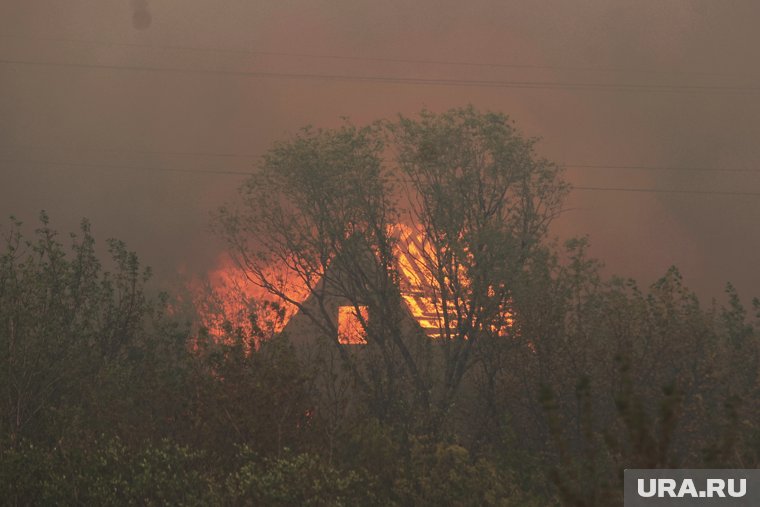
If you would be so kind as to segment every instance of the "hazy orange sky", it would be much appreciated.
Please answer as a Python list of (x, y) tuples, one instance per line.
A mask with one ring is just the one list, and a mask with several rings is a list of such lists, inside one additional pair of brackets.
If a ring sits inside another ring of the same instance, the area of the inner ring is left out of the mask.
[[(560, 237), (589, 233), (595, 253), (606, 262), (609, 272), (633, 277), (648, 285), (673, 263), (683, 271), (687, 283), (705, 296), (719, 296), (726, 281), (733, 281), (744, 296), (759, 295), (760, 196), (735, 193), (760, 193), (760, 68), (760, 36), (755, 25), (760, 16), (760, 3), (753, 1), (489, 1), (360, 2), (355, 0), (283, 1), (122, 0), (117, 2), (9, 0), (0, 3), (0, 216), (13, 214), (31, 224), (41, 208), (48, 210), (57, 229), (71, 231), (83, 216), (91, 219), (96, 236), (123, 238), (165, 280), (178, 272), (201, 273), (211, 269), (221, 249), (208, 230), (209, 212), (233, 197), (243, 177), (225, 174), (172, 172), (165, 169), (248, 171), (271, 143), (308, 124), (331, 127), (348, 115), (356, 124), (426, 108), (437, 111), (468, 104), (508, 113), (528, 136), (541, 136), (540, 153), (561, 164), (612, 166), (604, 168), (567, 168), (567, 179), (576, 186), (733, 192), (725, 195), (574, 190), (553, 232)], [(549, 83), (549, 88), (462, 86), (401, 82), (314, 79), (313, 74), (449, 80)], [(619, 166), (644, 166), (650, 169), (624, 169)]]

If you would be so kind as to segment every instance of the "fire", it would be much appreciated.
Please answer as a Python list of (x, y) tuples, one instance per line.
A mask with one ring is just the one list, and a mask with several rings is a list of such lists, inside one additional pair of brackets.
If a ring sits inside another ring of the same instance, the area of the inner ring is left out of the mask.
[[(282, 331), (285, 326), (298, 309), (295, 305), (277, 298), (251, 281), (240, 267), (226, 253), (218, 257), (217, 265), (203, 282), (195, 281), (191, 288), (194, 306), (200, 318), (200, 325), (207, 330), (209, 336), (219, 342), (229, 342), (241, 338), (252, 347)], [(395, 225), (389, 231), (398, 239), (395, 254), (400, 277), (399, 284), (402, 299), (414, 319), (429, 338), (440, 339), (455, 333), (458, 325), (457, 310), (452, 302), (441, 299), (441, 284), (436, 277), (437, 253), (421, 232), (405, 225)], [(338, 341), (343, 344), (365, 344), (366, 325), (370, 316), (367, 306), (339, 306), (337, 313)], [(287, 266), (271, 266), (267, 277), (275, 281), (289, 299), (300, 302), (306, 301), (309, 295), (309, 289), (289, 275)], [(487, 332), (501, 337), (514, 333), (514, 321), (508, 301), (501, 303), (494, 322), (482, 324)], [(472, 287), (464, 268), (459, 267), (454, 284), (462, 290), (459, 296), (466, 300)], [(496, 298), (496, 291), (489, 287), (488, 298)], [(442, 283), (447, 287), (453, 284), (446, 278)]]
[(368, 307), (364, 306), (355, 307), (353, 306), (340, 306), (338, 314), (338, 342), (345, 345), (366, 344), (365, 334), (365, 327), (369, 317)]
[[(434, 295), (435, 280), (430, 264), (436, 257), (430, 245), (422, 240), (422, 234), (403, 224), (395, 225), (392, 233), (399, 235), (396, 254), (398, 268), (401, 275), (400, 286), (402, 297), (412, 315), (429, 337), (433, 338), (439, 338), (445, 326), (445, 320), (442, 311)], [(449, 318), (449, 325), (453, 325), (453, 320)]]
[[(444, 337), (446, 329), (453, 331), (457, 328), (456, 310), (451, 302), (446, 303), (440, 297), (440, 284), (434, 275), (438, 256), (422, 232), (402, 224), (392, 227), (392, 234), (398, 235), (398, 242), (396, 256), (401, 277), (400, 284), (401, 295), (412, 315), (428, 336), (435, 339)], [(489, 331), (499, 336), (506, 336), (513, 327), (514, 320), (507, 303), (500, 305), (498, 322), (488, 326)], [(461, 296), (466, 297), (471, 285), (464, 268), (460, 264), (456, 274), (456, 281), (462, 292)], [(489, 286), (488, 297), (495, 297), (495, 290)], [(451, 281), (445, 278), (444, 284), (449, 285)]]
[[(246, 339), (254, 346), (258, 346), (260, 341), (280, 332), (297, 309), (294, 305), (276, 298), (267, 291), (251, 282), (242, 269), (226, 254), (221, 254), (218, 258), (216, 267), (208, 273), (204, 281), (194, 280), (190, 285), (194, 306), (199, 317), (201, 326), (206, 329), (210, 337), (220, 342), (233, 340), (236, 334)], [(308, 295), (305, 289), (290, 283), (288, 296), (297, 301), (303, 300)]]

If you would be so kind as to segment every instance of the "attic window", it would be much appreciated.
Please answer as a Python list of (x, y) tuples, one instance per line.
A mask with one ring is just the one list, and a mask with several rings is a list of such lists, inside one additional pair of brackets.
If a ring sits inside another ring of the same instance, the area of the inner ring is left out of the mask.
[(362, 322), (366, 323), (369, 317), (368, 308), (365, 306), (340, 306), (338, 313), (338, 342), (345, 345), (366, 344), (366, 333), (365, 328)]

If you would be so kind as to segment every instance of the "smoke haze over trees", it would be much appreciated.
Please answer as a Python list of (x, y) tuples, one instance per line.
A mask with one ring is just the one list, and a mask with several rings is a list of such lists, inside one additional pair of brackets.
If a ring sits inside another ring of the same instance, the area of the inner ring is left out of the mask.
[[(557, 244), (545, 234), (566, 190), (557, 167), (535, 155), (534, 148), (502, 115), (468, 108), (360, 127), (304, 131), (273, 146), (257, 174), (242, 187), (243, 207), (226, 207), (218, 224), (251, 279), (277, 295), (256, 263), (284, 257), (286, 268), (313, 280), (311, 296), (321, 295), (316, 277), (329, 278), (331, 265), (349, 275), (324, 286), (369, 307), (365, 345), (341, 345), (336, 334), (317, 350), (338, 351), (309, 357), (287, 328), (280, 334), (281, 307), (248, 294), (247, 321), (229, 320), (213, 335), (178, 298), (145, 289), (150, 273), (122, 241), (110, 240), (104, 257), (87, 221), (66, 242), (44, 213), (34, 231), (12, 220), (4, 226), (0, 265), (0, 349), (8, 352), (0, 357), (0, 495), (8, 504), (349, 505), (523, 505), (620, 506), (623, 468), (754, 468), (760, 465), (760, 380), (759, 300), (747, 309), (732, 286), (726, 288), (726, 305), (702, 304), (673, 266), (650, 286), (603, 274), (584, 237)], [(395, 325), (400, 291), (388, 225), (404, 215), (414, 217), (431, 239), (439, 305), (456, 315), (455, 325), (433, 340), (408, 327)], [(406, 181), (412, 209), (394, 201), (393, 182)]]
[[(32, 216), (46, 208), (68, 229), (74, 229), (81, 216), (92, 217), (104, 234), (119, 236), (140, 251), (162, 281), (180, 272), (192, 273), (212, 270), (222, 247), (206, 238), (208, 213), (237, 189), (243, 176), (168, 172), (161, 169), (249, 171), (271, 143), (307, 125), (336, 126), (345, 115), (360, 124), (398, 112), (412, 114), (424, 106), (436, 113), (470, 103), (479, 108), (508, 112), (529, 136), (543, 136), (542, 154), (560, 164), (704, 168), (730, 171), (657, 170), (568, 168), (567, 179), (577, 186), (757, 192), (758, 103), (755, 91), (698, 91), (684, 87), (754, 87), (760, 77), (752, 62), (758, 61), (757, 2), (735, 1), (728, 7), (712, 1), (645, 1), (623, 6), (600, 0), (577, 3), (493, 1), (356, 5), (352, 2), (246, 2), (221, 6), (200, 0), (124, 1), (94, 6), (89, 2), (31, 2), (11, 0), (0, 5), (0, 160), (0, 215)], [(748, 196), (587, 191), (575, 190), (565, 203), (570, 210), (553, 227), (561, 237), (592, 234), (592, 253), (603, 259), (610, 270), (651, 283), (670, 265), (677, 264), (699, 294), (708, 299), (720, 294), (725, 281), (732, 280), (741, 294), (757, 293), (760, 282), (754, 253), (760, 246), (755, 219), (759, 198)], [(635, 89), (550, 89), (431, 85), (67, 67), (8, 61), (225, 71), (621, 85)], [(152, 22), (145, 30), (135, 28), (135, 14), (147, 7)], [(645, 90), (640, 86), (674, 86), (672, 91)]]
[[(218, 2), (195, 0), (125, 0), (114, 2), (7, 0), (0, 2), (0, 499), (9, 505), (426, 505), (619, 506), (623, 468), (760, 467), (760, 308), (759, 295), (760, 129), (760, 3), (753, 0), (530, 1), (496, 0), (357, 3), (349, 0)], [(402, 255), (417, 256), (415, 268), (427, 276), (426, 329), (408, 311), (409, 286), (399, 265)], [(340, 344), (340, 311), (354, 318), (361, 345)], [(422, 241), (415, 255), (408, 250), (412, 238)]]

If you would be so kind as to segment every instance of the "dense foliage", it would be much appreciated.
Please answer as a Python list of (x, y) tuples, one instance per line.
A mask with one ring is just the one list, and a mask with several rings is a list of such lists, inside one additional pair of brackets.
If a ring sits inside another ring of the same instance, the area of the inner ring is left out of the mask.
[(45, 219), (31, 242), (24, 239), (17, 224), (9, 228), (0, 267), (2, 427), (0, 455), (0, 496), (10, 505), (39, 504), (463, 505), (613, 505), (620, 502), (621, 472), (625, 467), (718, 466), (752, 468), (760, 465), (760, 415), (758, 411), (758, 334), (737, 295), (729, 287), (727, 308), (702, 308), (674, 268), (644, 293), (630, 281), (601, 281), (597, 264), (584, 257), (585, 241), (569, 244), (564, 262), (549, 257), (533, 264), (530, 278), (517, 287), (522, 331), (531, 347), (513, 342), (489, 345), (489, 354), (473, 368), (473, 379), (459, 397), (446, 428), (436, 434), (420, 434), (403, 419), (379, 421), (362, 408), (342, 411), (339, 425), (320, 404), (316, 368), (300, 362), (285, 339), (271, 339), (255, 350), (245, 346), (251, 336), (230, 326), (226, 344), (192, 333), (167, 312), (165, 298), (147, 298), (137, 258), (119, 243), (110, 242), (112, 272), (101, 267), (86, 223), (70, 249), (63, 248)]
[[(462, 317), (438, 349), (428, 341), (404, 356), (404, 327), (369, 328), (367, 353), (328, 355), (310, 362), (285, 335), (256, 319), (281, 315), (271, 302), (250, 301), (250, 326), (232, 318), (219, 336), (193, 326), (176, 301), (145, 289), (149, 274), (122, 242), (110, 241), (103, 256), (86, 222), (65, 246), (43, 215), (36, 232), (13, 220), (4, 229), (0, 263), (0, 496), (7, 505), (397, 505), (620, 506), (623, 468), (760, 467), (760, 305), (756, 300), (750, 313), (729, 285), (724, 305), (700, 303), (674, 267), (646, 290), (631, 280), (603, 279), (600, 264), (587, 256), (587, 240), (575, 239), (560, 247), (546, 242), (544, 228), (557, 203), (565, 188), (550, 165), (523, 159), (515, 180), (496, 175), (498, 160), (531, 156), (531, 143), (518, 140), (502, 117), (464, 110), (441, 117), (427, 115), (419, 122), (403, 120), (383, 135), (399, 136), (405, 171), (422, 198), (416, 211), (448, 262), (440, 267), (441, 290)], [(310, 171), (348, 171), (354, 180), (317, 181), (330, 199), (315, 195), (298, 217), (308, 221), (323, 212), (350, 220), (350, 235), (334, 220), (322, 223), (320, 235), (291, 221), (278, 238), (304, 266), (330, 260), (330, 248), (367, 250), (369, 242), (355, 242), (357, 231), (377, 241), (369, 251), (382, 261), (394, 251), (382, 244), (392, 206), (380, 180), (351, 195), (352, 185), (384, 173), (374, 156), (383, 150), (374, 131), (349, 128), (336, 132), (308, 133), (275, 149), (267, 163), (287, 170), (292, 159), (314, 163)], [(398, 285), (389, 260), (380, 274), (348, 259), (342, 265), (367, 282), (348, 287), (378, 305), (398, 303)], [(523, 207), (480, 206), (482, 195), (509, 197), (515, 183)], [(237, 233), (264, 233), (231, 212), (225, 222)], [(436, 183), (435, 163), (447, 167), (459, 185)], [(267, 197), (269, 221), (282, 220), (271, 192)], [(290, 187), (273, 172), (267, 176), (292, 193), (316, 186)], [(486, 161), (478, 178), (459, 166)], [(464, 288), (452, 282), (463, 269), (474, 282)], [(509, 210), (522, 212), (522, 220), (497, 223)], [(509, 327), (493, 324), (509, 303)], [(473, 155), (483, 146), (490, 150), (485, 158)], [(505, 268), (499, 259), (519, 259)], [(502, 182), (504, 192), (488, 193)], [(446, 360), (430, 360), (442, 350)]]

